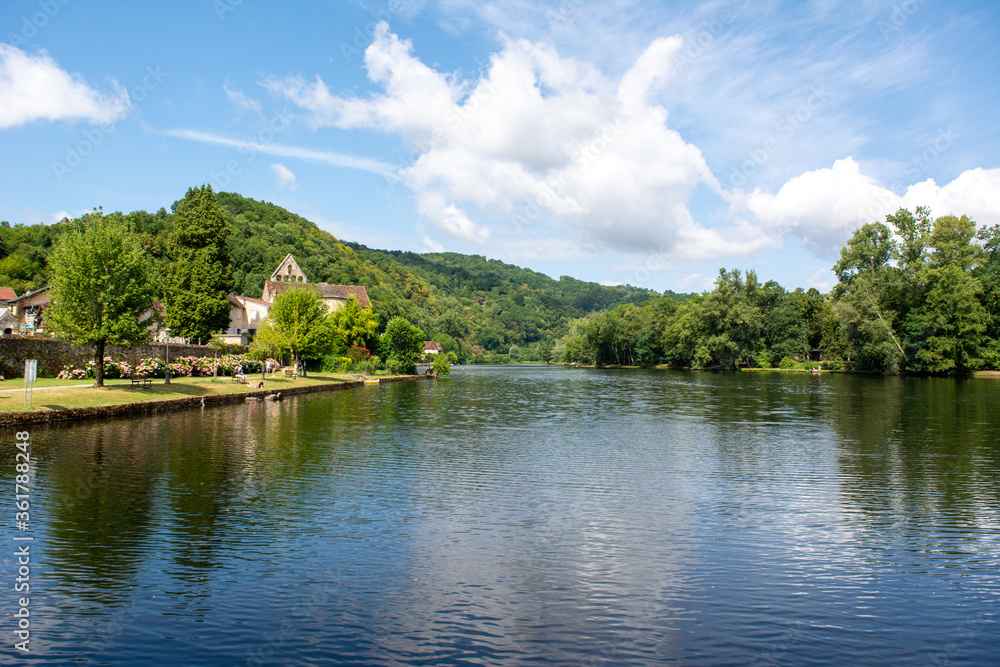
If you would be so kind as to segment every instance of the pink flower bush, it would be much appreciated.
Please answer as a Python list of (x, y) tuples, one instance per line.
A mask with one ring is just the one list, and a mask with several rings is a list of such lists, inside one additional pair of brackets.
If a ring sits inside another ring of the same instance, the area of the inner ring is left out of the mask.
[[(245, 373), (260, 373), (263, 369), (263, 361), (249, 359), (244, 355), (227, 354), (219, 357), (178, 357), (170, 359), (170, 372), (172, 377), (204, 377), (232, 375), (238, 367)], [(163, 359), (151, 357), (144, 358), (134, 367), (124, 360), (116, 361), (109, 357), (105, 357), (105, 378), (128, 378), (133, 374), (140, 374), (155, 378), (164, 378), (167, 366)], [(66, 365), (57, 376), (58, 379), (81, 379), (95, 376), (95, 363), (92, 359), (82, 369)], [(272, 367), (279, 367), (278, 362), (272, 359)]]

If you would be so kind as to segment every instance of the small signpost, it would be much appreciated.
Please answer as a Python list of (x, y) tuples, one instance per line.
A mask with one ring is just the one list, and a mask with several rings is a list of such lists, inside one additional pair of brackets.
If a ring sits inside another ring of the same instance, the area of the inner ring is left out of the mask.
[(169, 328), (165, 329), (166, 341), (166, 363), (165, 378), (164, 385), (171, 385), (170, 376), (169, 353), (169, 340), (171, 333)]
[(37, 359), (26, 359), (25, 362), (24, 374), (25, 382), (25, 407), (33, 407), (32, 399), (33, 385), (37, 380)]

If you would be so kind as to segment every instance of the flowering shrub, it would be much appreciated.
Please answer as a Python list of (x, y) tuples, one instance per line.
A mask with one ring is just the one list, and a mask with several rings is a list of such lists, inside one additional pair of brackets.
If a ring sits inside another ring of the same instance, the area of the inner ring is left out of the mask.
[(74, 369), (67, 365), (57, 374), (57, 379), (83, 379), (87, 377), (87, 369)]
[(362, 346), (353, 345), (347, 349), (346, 355), (352, 362), (356, 362), (368, 359), (372, 356), (370, 351), (366, 347)]
[[(217, 358), (211, 357), (178, 357), (170, 359), (170, 372), (172, 377), (210, 377), (214, 375), (232, 375), (238, 368), (244, 373), (262, 372), (263, 368), (263, 361), (249, 359), (244, 355), (227, 354)], [(134, 367), (124, 360), (116, 361), (109, 357), (105, 357), (105, 377), (111, 379), (129, 377), (133, 374), (143, 374), (153, 378), (165, 378), (167, 365), (161, 358), (145, 357)], [(57, 376), (58, 379), (79, 379), (95, 377), (95, 362), (91, 359), (82, 369), (65, 365)], [(272, 366), (277, 367), (279, 363), (272, 359)]]

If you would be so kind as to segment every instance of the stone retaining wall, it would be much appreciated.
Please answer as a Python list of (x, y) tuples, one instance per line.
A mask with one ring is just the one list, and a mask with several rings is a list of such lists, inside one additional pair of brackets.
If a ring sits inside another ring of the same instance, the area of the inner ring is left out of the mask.
[[(84, 368), (94, 357), (94, 347), (89, 345), (85, 346), (74, 346), (67, 342), (54, 340), (40, 336), (10, 336), (0, 338), (0, 374), (9, 379), (23, 377), (24, 359), (38, 359), (38, 377), (56, 377), (66, 364)], [(142, 359), (147, 357), (166, 358), (166, 344), (153, 343), (133, 348), (121, 348), (114, 346), (107, 346), (105, 354), (117, 360), (124, 359), (134, 366)], [(216, 351), (208, 346), (170, 344), (169, 351), (171, 359), (184, 356), (203, 357), (211, 357), (216, 355)]]

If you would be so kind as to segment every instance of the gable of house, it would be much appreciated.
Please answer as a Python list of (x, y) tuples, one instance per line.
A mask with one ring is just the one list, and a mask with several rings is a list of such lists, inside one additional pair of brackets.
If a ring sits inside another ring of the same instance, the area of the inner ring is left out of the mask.
[(268, 280), (272, 282), (293, 283), (308, 283), (308, 280), (301, 268), (297, 263), (292, 255), (288, 253)]
[(365, 287), (357, 285), (336, 285), (325, 283), (310, 283), (299, 267), (292, 255), (288, 254), (273, 274), (270, 280), (265, 282), (260, 300), (269, 306), (277, 295), (283, 291), (293, 287), (307, 284), (315, 287), (330, 310), (336, 310), (342, 307), (350, 297), (354, 296), (362, 307), (370, 307), (371, 303)]

